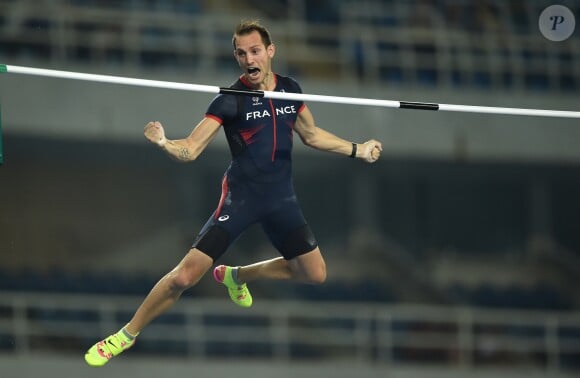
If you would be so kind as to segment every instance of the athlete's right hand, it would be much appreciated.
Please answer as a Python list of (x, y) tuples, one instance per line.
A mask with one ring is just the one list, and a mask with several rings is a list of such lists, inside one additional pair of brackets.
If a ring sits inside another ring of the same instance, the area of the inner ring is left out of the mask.
[(157, 121), (153, 121), (146, 124), (144, 130), (144, 134), (147, 139), (151, 142), (163, 147), (167, 141), (165, 136), (164, 129), (161, 123)]

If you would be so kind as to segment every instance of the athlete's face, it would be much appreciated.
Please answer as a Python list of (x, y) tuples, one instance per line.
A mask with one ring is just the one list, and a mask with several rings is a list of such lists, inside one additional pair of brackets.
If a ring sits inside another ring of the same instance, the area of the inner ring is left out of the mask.
[(273, 43), (268, 46), (265, 46), (258, 31), (254, 31), (246, 35), (236, 37), (234, 55), (246, 79), (254, 89), (261, 90), (273, 90), (272, 85), (276, 85), (273, 80), (273, 75), (271, 71), (271, 62), (275, 52), (275, 47)]

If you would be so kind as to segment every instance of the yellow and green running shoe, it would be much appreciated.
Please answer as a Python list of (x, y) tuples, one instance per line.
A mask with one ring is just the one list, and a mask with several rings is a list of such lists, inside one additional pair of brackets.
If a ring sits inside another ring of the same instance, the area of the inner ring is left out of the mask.
[(113, 357), (132, 347), (135, 343), (135, 339), (132, 340), (123, 334), (123, 330), (118, 332), (94, 344), (85, 354), (85, 360), (89, 366), (99, 367), (104, 365)]
[(232, 275), (232, 271), (237, 268), (221, 265), (216, 267), (213, 271), (213, 276), (216, 281), (223, 284), (227, 287), (229, 295), (232, 301), (236, 304), (242, 307), (250, 307), (252, 304), (252, 297), (246, 284), (239, 284), (233, 279)]

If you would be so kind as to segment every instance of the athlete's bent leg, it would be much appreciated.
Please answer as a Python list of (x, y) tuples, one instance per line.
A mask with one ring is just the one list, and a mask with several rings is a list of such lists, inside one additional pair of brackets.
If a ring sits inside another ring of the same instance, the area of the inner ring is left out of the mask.
[(129, 323), (118, 332), (109, 336), (93, 345), (85, 354), (85, 360), (91, 366), (103, 366), (113, 357), (130, 348), (135, 343), (135, 338), (144, 327), (154, 319), (170, 308), (179, 298), (184, 290), (196, 284), (213, 264), (213, 259), (196, 248), (192, 248), (175, 268), (158, 281), (138, 309)]
[(281, 257), (245, 266), (239, 268), (236, 279), (240, 282), (249, 282), (260, 279), (289, 280), (294, 280), (306, 283), (315, 284), (322, 284), (326, 279), (326, 265), (319, 248), (317, 247), (311, 251), (288, 260)]
[(150, 292), (125, 328), (130, 333), (134, 335), (138, 334), (144, 327), (154, 319), (169, 309), (179, 298), (185, 290), (195, 285), (211, 267), (213, 263), (213, 259), (204, 253), (193, 247), (175, 268), (160, 279)]

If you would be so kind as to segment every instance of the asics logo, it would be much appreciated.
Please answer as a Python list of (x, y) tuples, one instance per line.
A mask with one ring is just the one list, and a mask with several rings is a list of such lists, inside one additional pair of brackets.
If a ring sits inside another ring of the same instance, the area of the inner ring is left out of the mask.
[(223, 215), (219, 217), (218, 220), (219, 221), (223, 222), (224, 221), (228, 220), (229, 219), (229, 215)]

